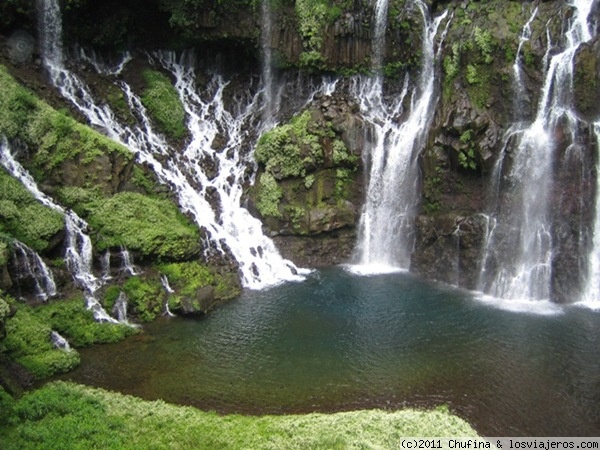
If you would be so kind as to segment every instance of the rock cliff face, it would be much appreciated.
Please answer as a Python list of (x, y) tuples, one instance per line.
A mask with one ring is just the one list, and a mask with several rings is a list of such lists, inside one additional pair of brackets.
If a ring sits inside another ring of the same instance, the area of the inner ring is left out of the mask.
[[(447, 9), (450, 17), (439, 63), (439, 99), (427, 143), (420, 156), (422, 200), (421, 211), (415, 223), (416, 241), (410, 269), (425, 276), (471, 288), (477, 288), (480, 261), (489, 230), (492, 201), (496, 162), (506, 152), (509, 167), (511, 156), (505, 136), (511, 125), (521, 120), (532, 120), (537, 110), (548, 48), (553, 46), (573, 11), (563, 1), (469, 1), (427, 1), (433, 15)], [(261, 42), (262, 25), (270, 17), (272, 34), (266, 43), (278, 75), (295, 72), (346, 75), (372, 70), (375, 9), (371, 1), (359, 0), (272, 2), (268, 15), (259, 2), (246, 0), (210, 2), (204, 0), (98, 1), (63, 1), (66, 39), (70, 42), (112, 51), (124, 48), (197, 48), (199, 69), (216, 63), (226, 70), (258, 75), (265, 44)], [(300, 265), (321, 265), (348, 261), (355, 245), (357, 224), (364, 198), (365, 156), (362, 151), (369, 145), (369, 130), (353, 101), (341, 94), (316, 98), (292, 118), (289, 113), (280, 126), (263, 137), (256, 152), (259, 166), (255, 186), (248, 190), (248, 204), (285, 255)], [(589, 123), (581, 143), (583, 165), (567, 163), (555, 168), (561, 189), (551, 194), (555, 217), (570, 216), (570, 221), (556, 221), (552, 233), (563, 242), (553, 259), (554, 289), (558, 300), (567, 300), (581, 276), (566, 268), (584, 265), (581, 254), (590, 237), (591, 210), (575, 199), (593, 197), (595, 144), (589, 125), (600, 118), (600, 42), (597, 38), (581, 47), (575, 58), (576, 72), (574, 84), (576, 112)], [(420, 65), (421, 14), (410, 0), (390, 0), (381, 72), (385, 77), (385, 89), (389, 96), (397, 95), (406, 75), (417, 76)], [(65, 186), (85, 186), (89, 174), (102, 179), (101, 189), (106, 196), (130, 189), (134, 165), (117, 157), (96, 158), (87, 172), (77, 171), (78, 159), (67, 161), (49, 171), (45, 180), (50, 191)], [(1, 6), (0, 31), (8, 38), (20, 28), (35, 36), (35, 13), (30, 2), (15, 0)], [(115, 106), (120, 101), (97, 80), (95, 86)], [(521, 85), (515, 83), (514, 68), (518, 50), (521, 72)], [(284, 146), (291, 143), (296, 153), (277, 161)], [(524, 26), (530, 20), (531, 33), (527, 40), (521, 41)], [(35, 55), (24, 63), (12, 61), (22, 72)], [(38, 91), (52, 102), (50, 92), (42, 87)], [(558, 154), (567, 155), (568, 148), (557, 148)], [(125, 76), (135, 78), (135, 69)], [(11, 63), (8, 48), (5, 62)]]

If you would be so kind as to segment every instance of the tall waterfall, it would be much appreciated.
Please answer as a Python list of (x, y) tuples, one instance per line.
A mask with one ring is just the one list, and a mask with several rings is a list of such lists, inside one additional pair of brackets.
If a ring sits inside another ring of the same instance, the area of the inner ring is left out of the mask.
[(493, 213), (496, 224), (488, 239), (486, 258), (482, 264), (482, 274), (479, 287), (482, 291), (495, 297), (514, 300), (541, 300), (551, 298), (551, 276), (554, 245), (552, 231), (553, 227), (551, 205), (555, 162), (560, 141), (562, 146), (574, 146), (577, 141), (578, 129), (578, 120), (573, 110), (573, 88), (574, 56), (581, 43), (588, 41), (593, 37), (587, 20), (594, 0), (574, 0), (571, 4), (574, 9), (566, 30), (562, 50), (558, 52), (549, 40), (546, 58), (548, 63), (537, 111), (533, 122), (528, 125), (515, 125), (506, 136), (506, 152), (499, 158), (495, 172), (503, 194), (497, 196)]
[[(124, 81), (117, 81), (139, 122), (135, 127), (119, 123), (108, 106), (96, 106), (89, 89), (80, 79), (64, 67), (60, 42), (62, 38), (60, 10), (55, 5), (58, 0), (39, 0), (43, 34), (41, 40), (51, 43), (43, 46), (45, 65), (48, 69), (53, 82), (65, 98), (72, 102), (88, 119), (91, 124), (102, 128), (109, 137), (125, 145), (137, 156), (137, 160), (153, 168), (159, 181), (173, 189), (183, 211), (190, 213), (197, 223), (209, 236), (211, 249), (222, 252), (231, 252), (238, 263), (242, 274), (242, 282), (246, 287), (259, 288), (286, 280), (301, 279), (294, 265), (280, 256), (272, 241), (262, 233), (262, 224), (241, 206), (242, 185), (246, 180), (248, 167), (252, 164), (248, 153), (242, 154), (242, 143), (247, 125), (255, 127), (259, 118), (258, 95), (248, 95), (239, 99), (234, 115), (224, 107), (223, 93), (228, 82), (215, 74), (203, 98), (197, 91), (192, 61), (176, 61), (173, 54), (159, 54), (156, 59), (176, 77), (176, 86), (188, 116), (188, 125), (192, 138), (186, 149), (181, 153), (170, 148), (162, 136), (154, 130), (140, 99)], [(228, 136), (226, 148), (219, 150), (212, 148), (213, 139), (218, 135)], [(206, 164), (218, 168), (215, 176), (202, 168)]]
[[(596, 165), (596, 190), (595, 213), (595, 224), (593, 232), (593, 237), (592, 248), (590, 252), (588, 272), (583, 292), (581, 299), (581, 303), (595, 309), (600, 309), (600, 159), (598, 159)], [(600, 122), (594, 123), (594, 130), (596, 137), (597, 145), (597, 149), (600, 153)]]
[[(362, 113), (372, 126), (375, 134), (375, 142), (368, 155), (369, 178), (365, 203), (360, 221), (357, 255), (358, 271), (367, 273), (401, 269), (408, 269), (413, 248), (413, 225), (420, 198), (418, 155), (423, 148), (437, 99), (435, 80), (436, 65), (438, 53), (435, 48), (436, 38), (439, 26), (446, 16), (446, 12), (431, 21), (426, 4), (420, 0), (415, 2), (424, 20), (422, 52), (422, 66), (420, 76), (409, 100), (408, 112), (404, 110), (409, 88), (408, 78), (401, 94), (388, 103), (384, 97), (382, 76), (355, 78), (354, 94), (359, 100)], [(384, 13), (387, 9), (387, 1), (379, 0), (377, 4), (377, 19), (373, 53), (382, 55), (385, 42), (383, 38), (386, 22)], [(397, 118), (406, 113), (408, 118), (399, 124)]]
[(14, 177), (23, 183), (23, 184), (41, 204), (64, 214), (65, 218), (66, 239), (65, 262), (74, 279), (83, 289), (88, 309), (92, 310), (96, 320), (114, 322), (116, 321), (106, 313), (94, 295), (103, 282), (94, 275), (92, 268), (92, 246), (90, 238), (86, 233), (87, 223), (71, 210), (66, 210), (57, 204), (49, 197), (40, 191), (36, 183), (30, 175), (13, 157), (6, 139), (2, 138), (0, 142), (0, 164)]

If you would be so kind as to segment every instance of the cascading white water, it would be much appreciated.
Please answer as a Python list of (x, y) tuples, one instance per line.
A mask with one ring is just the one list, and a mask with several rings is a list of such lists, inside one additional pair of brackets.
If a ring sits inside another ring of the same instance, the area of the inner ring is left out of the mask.
[(10, 174), (21, 182), (33, 195), (37, 200), (45, 206), (60, 212), (65, 216), (66, 239), (65, 262), (75, 281), (80, 284), (84, 291), (87, 308), (93, 311), (96, 320), (114, 322), (112, 318), (106, 313), (94, 295), (97, 290), (102, 284), (101, 280), (96, 278), (92, 270), (92, 246), (90, 238), (85, 232), (87, 228), (87, 223), (71, 210), (66, 210), (57, 204), (49, 197), (40, 191), (37, 185), (31, 176), (14, 158), (10, 151), (8, 143), (3, 136), (0, 140), (0, 163)]
[[(216, 74), (209, 89), (211, 93), (205, 101), (197, 92), (194, 70), (177, 62), (174, 53), (159, 53), (157, 58), (165, 69), (171, 72), (176, 81), (175, 85), (188, 116), (188, 127), (192, 137), (183, 154), (181, 162), (198, 183), (193, 195), (187, 195), (179, 200), (181, 204), (195, 215), (199, 224), (209, 230), (215, 242), (225, 241), (242, 269), (244, 286), (258, 288), (285, 280), (297, 279), (293, 263), (282, 259), (272, 241), (263, 234), (261, 222), (240, 206), (248, 168), (253, 163), (250, 153), (242, 154), (243, 142), (245, 135), (244, 126), (258, 115), (258, 96), (239, 100), (236, 117), (224, 108), (223, 93), (228, 83)], [(215, 150), (212, 146), (214, 139), (225, 130), (228, 140), (223, 149)], [(210, 192), (216, 192), (220, 202), (218, 215), (208, 203)], [(218, 169), (209, 175), (201, 165), (207, 161)], [(206, 212), (202, 214), (194, 201)], [(187, 185), (180, 188), (187, 189)]]
[[(192, 215), (199, 226), (208, 233), (212, 247), (222, 251), (229, 249), (239, 264), (244, 287), (259, 288), (288, 280), (302, 279), (294, 265), (280, 256), (272, 241), (262, 233), (262, 225), (240, 203), (245, 173), (250, 163), (249, 156), (241, 154), (241, 144), (244, 124), (258, 114), (256, 94), (238, 105), (239, 113), (236, 117), (224, 108), (222, 95), (227, 83), (219, 76), (213, 77), (211, 99), (205, 100), (196, 92), (195, 77), (192, 69), (176, 62), (172, 56), (159, 55), (159, 60), (177, 79), (177, 87), (189, 118), (189, 124), (192, 140), (183, 154), (171, 150), (162, 136), (153, 131), (151, 122), (141, 101), (124, 81), (118, 82), (140, 124), (133, 127), (120, 124), (108, 106), (97, 106), (85, 83), (64, 67), (62, 55), (56, 55), (62, 46), (55, 44), (49, 46), (50, 52), (43, 56), (53, 82), (64, 96), (86, 116), (92, 125), (102, 128), (108, 136), (125, 145), (137, 155), (138, 160), (153, 168), (160, 182), (171, 187), (177, 195), (181, 209)], [(56, 7), (42, 7), (42, 21), (54, 25), (41, 27), (45, 32), (41, 39), (49, 41), (61, 41), (60, 12)], [(211, 148), (212, 140), (220, 131), (229, 137), (228, 147), (220, 152)], [(217, 177), (211, 179), (200, 166), (207, 159), (219, 165)], [(218, 196), (218, 212), (211, 205), (210, 196)], [(56, 0), (39, 0), (43, 4), (56, 3)]]
[[(600, 158), (597, 157), (596, 170), (596, 189), (595, 212), (595, 219), (594, 223), (592, 247), (590, 251), (588, 272), (580, 303), (585, 306), (595, 309), (600, 309)], [(597, 149), (600, 153), (600, 122), (594, 123), (594, 132), (596, 136)]]
[[(563, 50), (557, 53), (549, 38), (547, 56), (548, 66), (535, 120), (528, 126), (512, 127), (506, 139), (509, 143), (507, 147), (514, 154), (509, 172), (503, 177), (510, 194), (497, 199), (494, 215), (497, 221), (494, 232), (488, 239), (487, 247), (495, 250), (486, 251), (487, 259), (482, 262), (482, 270), (486, 273), (481, 278), (479, 289), (492, 296), (512, 300), (546, 300), (551, 298), (550, 286), (553, 249), (550, 210), (550, 195), (553, 185), (553, 169), (556, 145), (555, 134), (562, 133), (562, 139), (572, 143), (576, 142), (578, 120), (572, 109), (573, 101), (573, 86), (574, 56), (580, 44), (589, 41), (592, 37), (588, 22), (593, 0), (573, 0), (572, 5), (574, 10), (567, 30)], [(507, 158), (501, 157), (495, 170), (499, 175)]]
[[(409, 87), (407, 78), (402, 93), (387, 105), (383, 92), (383, 76), (354, 78), (354, 94), (359, 100), (362, 113), (372, 126), (375, 136), (375, 144), (368, 154), (369, 177), (366, 200), (360, 220), (356, 271), (370, 273), (402, 269), (408, 269), (413, 245), (413, 225), (420, 198), (418, 156), (423, 147), (432, 118), (436, 101), (435, 71), (438, 53), (434, 48), (439, 25), (446, 17), (447, 11), (434, 20), (430, 19), (427, 5), (421, 1), (414, 1), (424, 20), (422, 54), (422, 65), (420, 77), (410, 98), (407, 119), (399, 124), (397, 120), (402, 113)], [(379, 0), (377, 7), (377, 20), (374, 45), (384, 46), (383, 34), (386, 25), (383, 11), (387, 11), (386, 0)], [(383, 48), (374, 49), (374, 54), (383, 53)]]
[(67, 340), (57, 332), (55, 331), (51, 331), (50, 335), (50, 339), (52, 343), (55, 348), (60, 350), (67, 351), (67, 352), (72, 350)]
[(121, 271), (127, 273), (132, 276), (136, 276), (141, 274), (138, 268), (134, 265), (133, 258), (128, 250), (122, 245), (120, 249), (121, 265)]
[(129, 300), (127, 296), (124, 292), (120, 292), (113, 306), (112, 311), (113, 316), (121, 323), (129, 324), (127, 317), (127, 310), (128, 300)]
[(14, 250), (13, 258), (15, 259), (14, 265), (16, 266), (18, 272), (24, 276), (32, 279), (34, 283), (34, 287), (38, 298), (44, 301), (57, 295), (57, 290), (53, 275), (51, 271), (44, 262), (38, 253), (19, 241), (13, 241), (12, 245)]

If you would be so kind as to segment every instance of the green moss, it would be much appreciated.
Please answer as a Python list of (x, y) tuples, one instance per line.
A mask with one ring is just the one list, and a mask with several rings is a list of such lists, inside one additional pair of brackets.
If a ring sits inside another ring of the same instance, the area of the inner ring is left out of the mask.
[(164, 259), (185, 259), (198, 254), (200, 250), (199, 231), (177, 208), (174, 204), (165, 199), (151, 198), (138, 193), (128, 192), (123, 192), (109, 198), (97, 200), (88, 205), (89, 210), (88, 221), (97, 233), (96, 240), (98, 250), (114, 247), (124, 246), (130, 250), (135, 250), (146, 256), (152, 256)]
[(102, 323), (95, 321), (92, 311), (85, 308), (83, 299), (75, 298), (74, 299), (55, 301), (32, 309), (31, 314), (48, 327), (58, 332), (69, 341), (73, 347), (82, 347), (94, 344), (119, 342), (128, 336), (138, 333), (137, 329), (122, 324)]
[(4, 299), (0, 297), (0, 327), (3, 325), (7, 318), (9, 314), (10, 310), (10, 308), (8, 304)]
[(177, 92), (168, 77), (159, 72), (151, 70), (144, 70), (143, 75), (146, 85), (141, 100), (151, 116), (156, 122), (164, 133), (173, 138), (178, 139), (184, 137), (186, 133), (185, 114), (184, 108)]
[(0, 233), (8, 235), (26, 244), (38, 252), (47, 249), (50, 239), (64, 228), (64, 217), (60, 212), (44, 206), (36, 200), (30, 192), (17, 180), (8, 175), (4, 170), (0, 168)]
[(278, 178), (305, 176), (307, 166), (313, 166), (323, 161), (323, 150), (320, 143), (320, 139), (333, 133), (328, 129), (324, 129), (312, 120), (311, 112), (307, 110), (293, 118), (290, 123), (281, 125), (262, 135), (255, 150), (255, 157), (257, 161), (265, 166), (266, 170)]
[(282, 191), (274, 177), (268, 172), (266, 172), (261, 174), (258, 184), (258, 191), (256, 205), (257, 209), (263, 217), (269, 216), (278, 218), (282, 215), (279, 209), (279, 201), (283, 195)]
[[(185, 262), (162, 264), (158, 267), (159, 271), (165, 275), (169, 281), (170, 286), (176, 291), (179, 297), (183, 296), (190, 298), (195, 297), (198, 290), (207, 286), (213, 286), (214, 290), (215, 298), (219, 300), (230, 300), (240, 294), (240, 286), (239, 281), (236, 275), (232, 273), (220, 273), (201, 263), (196, 261)], [(174, 296), (176, 301), (178, 296)]]
[[(118, 154), (126, 161), (133, 160), (133, 154), (125, 147), (96, 132), (90, 128), (78, 123), (65, 112), (56, 110), (37, 98), (25, 88), (19, 85), (8, 73), (4, 67), (0, 65), (0, 133), (11, 139), (19, 139), (26, 143), (29, 147), (37, 150), (32, 156), (34, 173), (42, 174), (45, 178), (55, 169), (59, 169), (66, 160), (78, 159), (84, 167), (80, 167), (81, 172), (85, 172), (85, 166), (100, 156), (110, 154)], [(85, 174), (91, 182), (99, 175), (91, 170)]]
[(24, 450), (42, 448), (54, 449), (73, 448), (73, 442), (80, 448), (126, 449), (157, 448), (178, 448), (211, 449), (348, 449), (396, 449), (402, 436), (434, 436), (477, 437), (476, 432), (465, 421), (441, 408), (429, 411), (410, 409), (395, 411), (371, 410), (321, 414), (262, 416), (221, 415), (188, 407), (170, 405), (160, 401), (151, 402), (99, 389), (63, 382), (54, 382), (27, 394), (13, 406), (10, 426), (0, 429), (0, 439), (5, 445), (5, 450)]
[(128, 301), (128, 309), (131, 308), (137, 316), (144, 322), (149, 322), (155, 319), (157, 315), (161, 314), (163, 310), (165, 301), (165, 293), (159, 281), (149, 278), (141, 276), (137, 276), (128, 278), (122, 287), (123, 292), (127, 295)]
[(41, 379), (71, 370), (79, 364), (79, 356), (77, 352), (54, 349), (50, 338), (51, 330), (50, 326), (37, 318), (29, 308), (19, 307), (14, 316), (7, 320), (5, 325), (7, 336), (4, 341), (4, 346), (7, 354), (33, 374), (36, 378)]

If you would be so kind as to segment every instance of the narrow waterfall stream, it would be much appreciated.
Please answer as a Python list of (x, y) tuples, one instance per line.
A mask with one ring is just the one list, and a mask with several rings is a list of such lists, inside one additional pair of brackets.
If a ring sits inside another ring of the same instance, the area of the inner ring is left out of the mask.
[[(429, 17), (428, 7), (424, 2), (416, 1), (415, 5), (422, 14), (423, 24), (422, 66), (419, 79), (409, 99), (409, 111), (404, 111), (406, 97), (411, 86), (407, 78), (401, 94), (388, 103), (383, 94), (383, 76), (359, 77), (354, 80), (354, 94), (360, 103), (361, 111), (373, 127), (376, 136), (374, 145), (367, 155), (369, 171), (366, 199), (360, 221), (355, 271), (363, 273), (375, 273), (408, 268), (413, 247), (413, 226), (420, 199), (418, 156), (424, 145), (437, 100), (436, 65), (439, 52), (436, 48), (439, 24), (447, 17), (447, 11), (433, 20)], [(378, 14), (374, 42), (376, 55), (382, 51), (383, 42), (381, 29), (386, 27), (384, 12)], [(376, 11), (387, 11), (386, 0), (379, 0)], [(398, 124), (397, 119), (403, 113), (407, 113), (407, 119)]]

